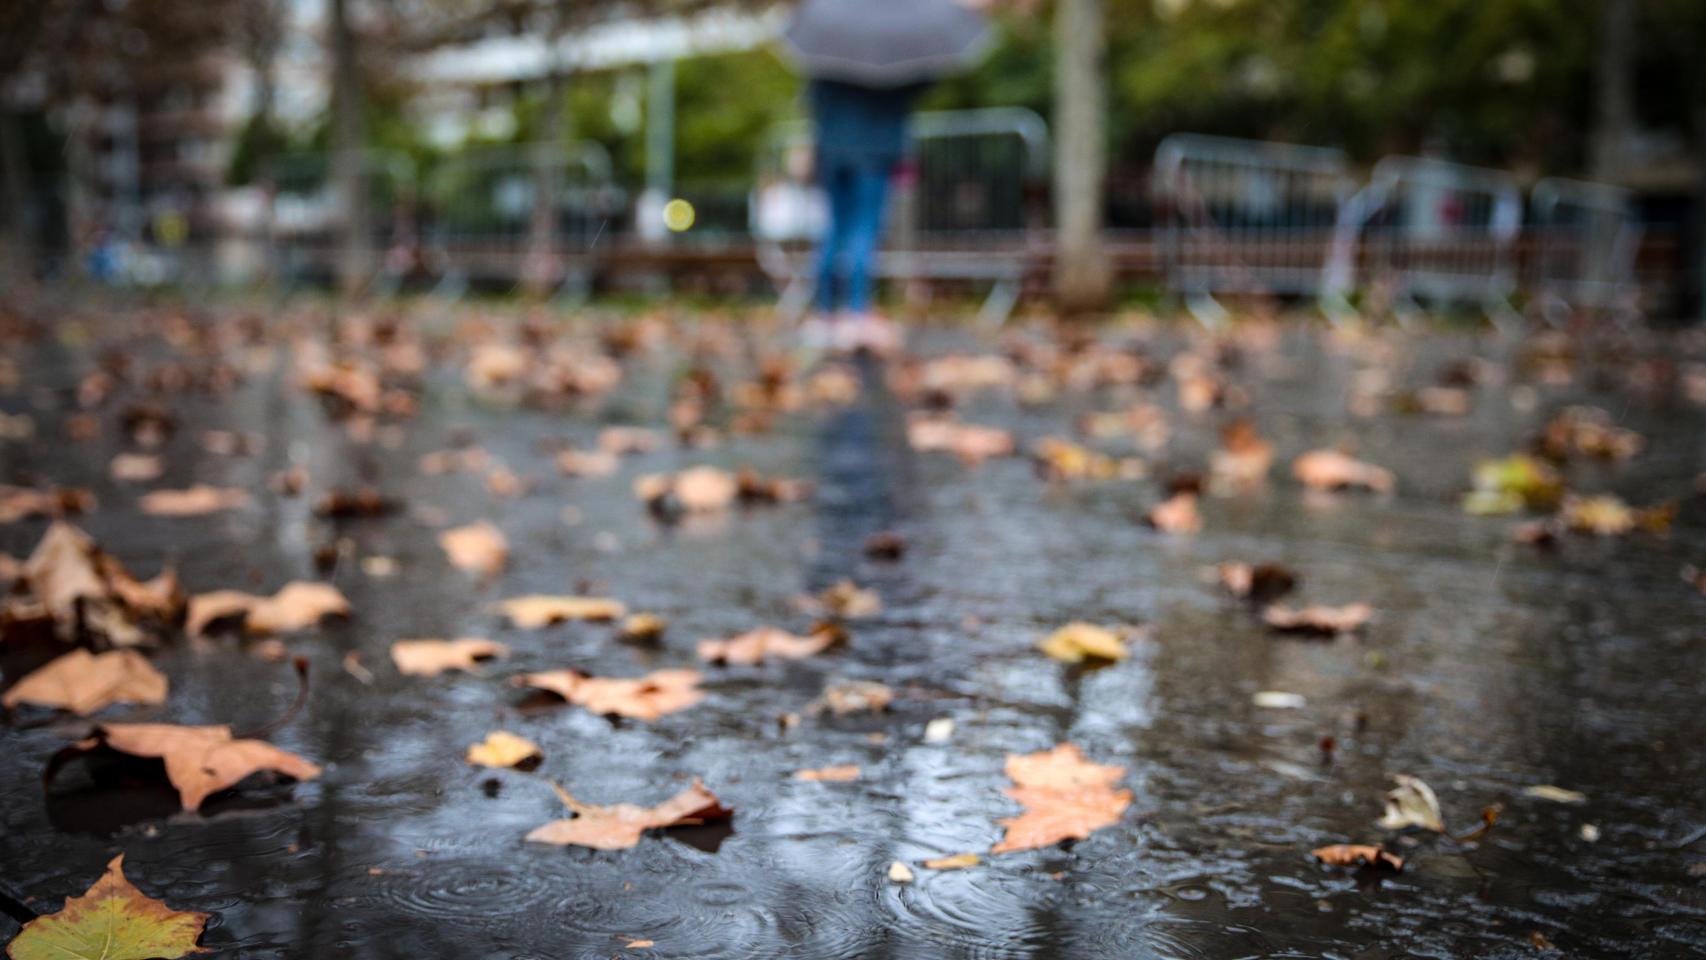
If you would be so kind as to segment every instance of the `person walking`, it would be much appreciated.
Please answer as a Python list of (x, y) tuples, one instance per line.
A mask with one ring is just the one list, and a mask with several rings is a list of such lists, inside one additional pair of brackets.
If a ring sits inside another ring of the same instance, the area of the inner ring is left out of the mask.
[(829, 202), (829, 221), (817, 253), (814, 309), (801, 328), (807, 346), (890, 352), (899, 347), (899, 329), (875, 310), (873, 272), (883, 231), (890, 181), (906, 150), (909, 119), (919, 96), (933, 80), (969, 63), (985, 46), (989, 27), (983, 15), (965, 0), (807, 0), (783, 34), (790, 51), (808, 78), (808, 98), (816, 134), (816, 177)]
[(905, 151), (908, 122), (923, 83), (885, 90), (830, 79), (812, 79), (808, 94), (816, 132), (816, 176), (828, 199), (829, 222), (817, 254), (814, 312), (802, 330), (807, 343), (818, 346), (865, 347), (881, 354), (899, 346), (896, 327), (872, 308), (873, 270), (884, 227), (890, 184)]

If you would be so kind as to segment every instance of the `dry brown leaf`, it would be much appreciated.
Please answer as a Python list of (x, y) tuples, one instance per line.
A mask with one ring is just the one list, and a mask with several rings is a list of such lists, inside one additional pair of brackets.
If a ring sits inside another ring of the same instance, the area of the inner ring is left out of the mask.
[(1067, 839), (1087, 839), (1092, 831), (1115, 823), (1134, 798), (1130, 790), (1114, 791), (1113, 786), (1125, 773), (1125, 767), (1089, 763), (1075, 744), (1063, 743), (1051, 750), (1025, 755), (1008, 754), (1006, 772), (1016, 785), (1005, 791), (1025, 809), (1020, 815), (998, 821), (1006, 830), (1003, 840), (990, 850), (996, 853), (1045, 847)]
[(623, 622), (619, 631), (620, 638), (629, 642), (642, 643), (656, 643), (667, 629), (668, 621), (660, 615), (643, 612), (629, 615)]
[(1260, 436), (1252, 422), (1246, 419), (1239, 419), (1225, 426), (1220, 432), (1221, 446), (1211, 455), (1210, 473), (1220, 483), (1235, 489), (1242, 489), (1258, 485), (1265, 481), (1274, 460), (1274, 447)]
[(93, 735), (68, 749), (87, 752), (104, 746), (133, 756), (163, 759), (169, 780), (178, 789), (184, 809), (197, 810), (207, 796), (232, 787), (253, 773), (268, 769), (302, 781), (316, 778), (321, 771), (317, 765), (257, 739), (233, 740), (229, 726), (185, 726), (165, 724), (107, 724), (96, 727)]
[(947, 452), (956, 455), (965, 463), (975, 465), (989, 458), (1009, 456), (1016, 452), (1016, 444), (1012, 433), (1002, 429), (961, 423), (943, 417), (915, 417), (908, 421), (907, 432), (908, 442), (913, 450), (921, 452)]
[(1377, 824), (1384, 830), (1400, 830), (1415, 827), (1443, 833), (1445, 829), (1441, 809), (1434, 791), (1423, 781), (1418, 778), (1403, 774), (1395, 774), (1393, 778), (1396, 786), (1385, 795), (1383, 815)]
[(706, 639), (699, 641), (697, 648), (700, 659), (713, 663), (737, 665), (755, 665), (767, 659), (799, 659), (825, 651), (842, 640), (844, 636), (839, 630), (821, 625), (809, 635), (802, 637), (774, 627), (760, 627), (728, 639)]
[(886, 685), (873, 681), (854, 680), (828, 683), (820, 695), (807, 709), (813, 713), (829, 712), (837, 717), (862, 712), (875, 712), (885, 710), (894, 700), (894, 691)]
[(116, 481), (143, 482), (151, 481), (160, 477), (164, 471), (164, 464), (159, 455), (127, 453), (121, 453), (114, 456), (109, 465), (109, 476)]
[(822, 782), (848, 782), (858, 779), (861, 775), (861, 767), (856, 764), (846, 764), (799, 770), (794, 772), (792, 776), (795, 780)]
[(1330, 866), (1347, 867), (1371, 867), (1390, 870), (1397, 872), (1402, 870), (1404, 860), (1376, 845), (1335, 844), (1311, 850), (1311, 856)]
[(499, 611), (516, 626), (523, 629), (535, 629), (561, 622), (578, 620), (607, 621), (623, 617), (627, 612), (625, 604), (614, 599), (593, 597), (536, 595), (526, 595), (506, 600), (499, 604)]
[(556, 464), (562, 475), (576, 477), (588, 477), (605, 476), (615, 472), (619, 467), (618, 455), (607, 450), (597, 450), (583, 451), (571, 449), (560, 452), (556, 458)]
[(394, 664), (401, 673), (409, 675), (430, 676), (450, 670), (475, 671), (480, 661), (508, 656), (509, 648), (501, 643), (482, 638), (460, 638), (456, 639), (410, 639), (394, 641), (389, 652)]
[(1059, 628), (1040, 642), (1039, 647), (1048, 656), (1066, 663), (1078, 663), (1088, 660), (1118, 661), (1126, 659), (1130, 655), (1120, 634), (1113, 630), (1083, 621), (1074, 621)]
[(469, 746), (466, 755), (467, 763), (497, 768), (515, 767), (525, 769), (535, 768), (544, 757), (540, 748), (530, 740), (505, 731), (493, 731), (488, 733), (484, 741)]
[(1303, 454), (1293, 461), (1292, 470), (1297, 480), (1307, 487), (1318, 490), (1365, 489), (1384, 494), (1392, 492), (1395, 487), (1395, 477), (1389, 470), (1356, 459), (1338, 450), (1322, 449)]
[(95, 499), (89, 491), (75, 488), (60, 488), (45, 490), (14, 486), (0, 485), (0, 524), (7, 524), (34, 516), (55, 517), (70, 514), (91, 512), (95, 506)]
[(1299, 609), (1277, 604), (1266, 607), (1262, 615), (1264, 623), (1272, 629), (1281, 632), (1328, 636), (1357, 631), (1373, 617), (1374, 609), (1367, 603), (1354, 603), (1338, 607), (1313, 605)]
[(197, 516), (241, 508), (248, 503), (248, 492), (240, 488), (219, 488), (201, 483), (182, 490), (157, 490), (143, 495), (139, 500), (139, 507), (145, 514), (174, 517)]
[(831, 616), (847, 619), (854, 619), (874, 616), (882, 612), (882, 603), (878, 594), (872, 589), (860, 587), (851, 580), (843, 579), (826, 589), (816, 597), (817, 603)]
[(184, 630), (191, 636), (200, 635), (216, 622), (239, 616), (243, 618), (242, 627), (245, 633), (256, 634), (292, 632), (312, 627), (328, 616), (348, 616), (350, 612), (348, 601), (335, 587), (324, 583), (308, 581), (292, 581), (271, 596), (261, 596), (233, 590), (219, 590), (190, 597)]
[(638, 498), (660, 511), (679, 510), (690, 513), (723, 510), (732, 504), (740, 491), (738, 479), (729, 471), (702, 465), (689, 468), (676, 474), (655, 474), (643, 476), (635, 481), (634, 490)]
[(10, 709), (23, 702), (63, 709), (86, 716), (114, 703), (164, 704), (168, 687), (167, 677), (134, 650), (116, 650), (98, 654), (79, 648), (59, 657), (22, 678), (0, 698), (0, 704)]
[(637, 678), (606, 678), (592, 677), (573, 670), (560, 670), (523, 674), (511, 679), (515, 685), (547, 690), (596, 714), (621, 716), (650, 721), (697, 704), (705, 696), (698, 686), (702, 676), (698, 671), (687, 669), (667, 669), (652, 672)]
[(658, 432), (646, 428), (627, 426), (614, 426), (601, 429), (596, 443), (600, 450), (620, 456), (648, 453), (656, 449), (662, 443)]
[(1296, 586), (1296, 577), (1289, 569), (1281, 565), (1270, 563), (1254, 564), (1238, 561), (1227, 561), (1214, 567), (1216, 577), (1222, 586), (1234, 596), (1255, 603), (1265, 603), (1291, 591)]
[(508, 557), (508, 543), (502, 532), (492, 524), (483, 521), (440, 532), (438, 542), (453, 565), (465, 571), (485, 576), (494, 576), (504, 568)]
[(57, 521), (50, 526), (31, 555), (16, 572), (65, 637), (83, 630), (94, 632), (116, 646), (136, 645), (149, 639), (138, 626), (139, 621), (151, 621), (159, 627), (174, 621), (184, 602), (175, 575), (168, 570), (149, 581), (137, 581), (114, 558), (99, 549), (86, 534), (65, 522)]
[(556, 820), (536, 828), (525, 837), (528, 841), (559, 845), (575, 845), (607, 850), (632, 848), (646, 830), (701, 823), (729, 818), (733, 812), (721, 806), (716, 796), (696, 780), (691, 786), (656, 806), (645, 807), (629, 804), (602, 806), (581, 803), (559, 789), (560, 795), (576, 816), (571, 819)]
[(1201, 514), (1197, 507), (1198, 497), (1192, 492), (1179, 492), (1151, 508), (1145, 515), (1145, 522), (1155, 529), (1170, 533), (1194, 533), (1200, 531), (1202, 526)]
[(325, 494), (315, 506), (314, 511), (317, 516), (338, 519), (370, 518), (387, 515), (396, 511), (400, 506), (400, 502), (372, 487), (360, 487), (352, 489), (334, 489)]
[(81, 896), (68, 898), (58, 913), (35, 918), (24, 925), (6, 951), (11, 960), (148, 960), (155, 957), (171, 960), (203, 951), (196, 944), (212, 914), (174, 911), (166, 903), (148, 897), (128, 881), (123, 872), (123, 854), (111, 859), (103, 876)]

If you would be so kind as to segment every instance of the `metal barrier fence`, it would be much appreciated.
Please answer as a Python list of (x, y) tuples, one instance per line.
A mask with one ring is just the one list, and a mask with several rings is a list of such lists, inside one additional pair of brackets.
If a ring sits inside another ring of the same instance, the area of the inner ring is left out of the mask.
[[(339, 239), (350, 212), (337, 191), (332, 174), (333, 153), (325, 152), (284, 153), (272, 159), (267, 176), (273, 192), (264, 245), (270, 247), (273, 267), (287, 287), (337, 274), (342, 255)], [(404, 252), (412, 250), (416, 242), (415, 213), (417, 168), (411, 158), (397, 151), (369, 149), (360, 153), (360, 172), (366, 222), (365, 256), (379, 258), (361, 266), (378, 276), (381, 290), (393, 289), (407, 266)]]
[(1160, 229), (1158, 238), (1167, 287), (1184, 298), (1192, 313), (1205, 324), (1219, 325), (1227, 315), (1214, 294), (1321, 296), (1341, 207), (1356, 189), (1345, 155), (1339, 150), (1190, 134), (1167, 136), (1156, 151), (1153, 180)]
[(1375, 165), (1369, 183), (1342, 206), (1328, 270), (1324, 306), (1332, 317), (1348, 312), (1348, 294), (1358, 278), (1373, 310), (1389, 307), (1402, 322), (1420, 315), (1422, 303), (1478, 303), (1495, 323), (1506, 327), (1519, 319), (1510, 301), (1518, 286), (1518, 242), (1522, 226), (1523, 195), (1513, 176), (1506, 172), (1414, 157), (1386, 157)]
[(523, 280), (539, 286), (583, 293), (589, 287), (600, 240), (625, 210), (626, 198), (615, 183), (610, 157), (602, 145), (590, 142), (487, 147), (461, 151), (440, 161), (425, 182), (422, 198), (422, 258), (427, 272), (440, 278), (440, 292), (455, 293), (476, 280)]
[[(1035, 112), (1015, 107), (977, 110), (925, 112), (913, 117), (909, 161), (891, 200), (889, 242), (876, 264), (877, 275), (889, 278), (984, 282), (991, 284), (979, 315), (987, 323), (1006, 318), (1017, 301), (1027, 260), (1042, 242), (1040, 217), (1033, 203), (1034, 187), (1045, 179), (1050, 158), (1047, 125)], [(759, 158), (749, 217), (761, 268), (783, 289), (779, 310), (788, 317), (804, 311), (813, 289), (812, 263), (804, 242), (816, 240), (827, 224), (826, 203), (810, 180), (810, 129), (802, 123), (780, 128)]]
[(1635, 267), (1642, 234), (1629, 191), (1611, 185), (1547, 177), (1537, 182), (1531, 192), (1533, 246), (1529, 277), (1542, 320), (1561, 326), (1573, 312), (1583, 310), (1603, 311), (1621, 319), (1639, 314), (1639, 290)]

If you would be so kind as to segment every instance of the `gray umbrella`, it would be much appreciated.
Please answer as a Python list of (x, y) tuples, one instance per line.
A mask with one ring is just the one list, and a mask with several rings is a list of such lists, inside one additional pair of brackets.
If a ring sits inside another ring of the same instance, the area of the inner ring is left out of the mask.
[(889, 88), (935, 79), (974, 63), (986, 46), (990, 32), (985, 16), (952, 0), (806, 0), (783, 33), (787, 48), (804, 73), (814, 78), (835, 80), (872, 87)]

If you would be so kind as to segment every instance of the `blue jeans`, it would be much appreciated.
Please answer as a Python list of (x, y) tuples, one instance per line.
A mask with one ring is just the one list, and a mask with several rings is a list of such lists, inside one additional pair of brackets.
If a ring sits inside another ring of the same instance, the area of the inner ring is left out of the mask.
[(815, 300), (817, 308), (827, 314), (841, 308), (854, 312), (863, 312), (869, 309), (872, 291), (871, 272), (883, 228), (890, 170), (888, 163), (831, 160), (819, 166), (820, 182), (829, 197), (830, 225), (819, 249)]

